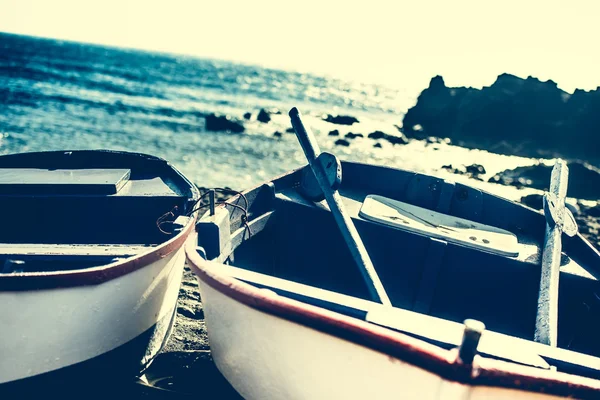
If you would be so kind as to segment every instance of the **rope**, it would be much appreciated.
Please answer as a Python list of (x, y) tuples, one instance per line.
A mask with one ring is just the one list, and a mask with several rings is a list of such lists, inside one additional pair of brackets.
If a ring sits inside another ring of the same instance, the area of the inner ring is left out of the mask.
[[(244, 239), (247, 231), (249, 239), (251, 236), (251, 230), (248, 223), (248, 214), (249, 202), (244, 193), (232, 189), (224, 188), (212, 188), (216, 191), (228, 193), (232, 193), (243, 199), (245, 206), (242, 206), (225, 201), (215, 203), (215, 207), (220, 205), (233, 207), (242, 211), (241, 221), (245, 228), (243, 240)], [(159, 217), (156, 222), (157, 228), (164, 234), (172, 235), (172, 232), (168, 232), (162, 229), (162, 225), (173, 222), (176, 216), (175, 213), (178, 209), (176, 205), (172, 210)], [(190, 217), (194, 213), (209, 206), (211, 204), (200, 204), (205, 197), (211, 192), (208, 190), (197, 199), (191, 207), (191, 211), (185, 214)], [(172, 217), (171, 221), (168, 217)]]
[[(213, 188), (212, 190), (228, 193), (233, 193), (237, 195), (243, 199), (245, 204), (244, 211), (249, 207), (249, 202), (246, 196), (241, 192), (232, 189), (226, 188)], [(202, 200), (206, 195), (210, 193), (210, 190), (208, 190), (204, 193), (203, 193), (193, 205), (191, 211), (186, 214), (189, 216), (201, 208), (194, 209)], [(225, 202), (221, 202), (214, 205), (231, 204)]]
[[(170, 235), (173, 232), (167, 232), (162, 229), (162, 225), (166, 223), (171, 223), (173, 222), (175, 217), (175, 212), (179, 209), (176, 205), (172, 210), (164, 214), (157, 219), (156, 223), (157, 227), (162, 233)], [(166, 219), (173, 216), (173, 220), (168, 220)]]

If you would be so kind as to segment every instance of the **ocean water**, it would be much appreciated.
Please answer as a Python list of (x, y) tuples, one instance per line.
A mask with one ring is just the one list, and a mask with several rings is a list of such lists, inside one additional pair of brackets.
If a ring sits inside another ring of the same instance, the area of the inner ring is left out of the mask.
[[(504, 169), (533, 164), (536, 160), (519, 157), (505, 156), (443, 144), (432, 144), (415, 140), (406, 145), (395, 145), (380, 140), (381, 148), (375, 146), (376, 141), (365, 136), (376, 129), (396, 135), (404, 112), (416, 102), (419, 90), (345, 81), (333, 78), (263, 68), (220, 61), (11, 35), (0, 33), (0, 153), (68, 149), (114, 149), (148, 153), (168, 159), (198, 185), (206, 187), (227, 187), (242, 189), (306, 163), (295, 135), (284, 132), (290, 125), (286, 112), (295, 105), (305, 114), (305, 122), (312, 127), (323, 150), (332, 151), (343, 159), (383, 164), (430, 173), (479, 186), (487, 190), (516, 199), (529, 192), (473, 180), (441, 170), (442, 165), (483, 164), (487, 171), (484, 179)], [(253, 120), (243, 122), (247, 130), (241, 134), (205, 131), (204, 116), (208, 113), (224, 114), (242, 120), (245, 112), (253, 112)], [(327, 123), (321, 119), (324, 113), (352, 115), (361, 121), (349, 127)], [(335, 146), (336, 138), (327, 134), (337, 128), (342, 136), (348, 132), (361, 133), (366, 137), (353, 139), (349, 147)], [(257, 113), (263, 107), (282, 110), (266, 124), (254, 120)], [(282, 132), (282, 137), (273, 136), (276, 131)]]

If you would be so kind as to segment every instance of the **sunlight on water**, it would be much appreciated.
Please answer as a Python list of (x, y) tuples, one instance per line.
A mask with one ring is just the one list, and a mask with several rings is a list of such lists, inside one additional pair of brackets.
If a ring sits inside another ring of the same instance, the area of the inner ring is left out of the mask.
[[(465, 149), (443, 143), (429, 144), (424, 141), (412, 141), (406, 145), (394, 145), (386, 141), (366, 138), (375, 129), (397, 136), (403, 113), (416, 102), (416, 93), (401, 89), (221, 62), (65, 43), (58, 48), (55, 41), (0, 35), (0, 68), (0, 93), (5, 105), (0, 115), (0, 144), (2, 153), (59, 149), (93, 149), (102, 148), (149, 153), (168, 159), (200, 186), (226, 186), (239, 189), (248, 187), (306, 163), (295, 135), (285, 132), (290, 126), (286, 111), (293, 106), (299, 107), (317, 136), (322, 149), (333, 152), (342, 159), (375, 163), (439, 175), (445, 178), (463, 181), (517, 199), (526, 192), (477, 181), (449, 173), (440, 167), (450, 164), (456, 167), (475, 163), (483, 164), (487, 171), (484, 180), (504, 169), (535, 163), (532, 159), (497, 155), (482, 151)], [(243, 121), (246, 129), (243, 134), (205, 131), (204, 116), (209, 113), (226, 114)], [(335, 125), (322, 120), (325, 113), (352, 115), (361, 121), (351, 126)], [(272, 114), (268, 124), (255, 121), (256, 113), (263, 107), (280, 109), (282, 114)], [(350, 146), (338, 146), (334, 143), (349, 132), (365, 136), (349, 140)], [(254, 114), (251, 121), (242, 120), (246, 111)], [(329, 136), (328, 132), (336, 128), (341, 136)], [(280, 138), (273, 135), (275, 131), (283, 133)]]

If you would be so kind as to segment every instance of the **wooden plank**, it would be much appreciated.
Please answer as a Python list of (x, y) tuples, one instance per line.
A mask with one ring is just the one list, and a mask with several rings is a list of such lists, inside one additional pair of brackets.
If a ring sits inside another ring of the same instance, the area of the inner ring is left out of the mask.
[(438, 281), (438, 277), (444, 258), (447, 246), (447, 243), (433, 238), (429, 238), (430, 244), (423, 263), (422, 269), (422, 273), (415, 300), (413, 307), (413, 311), (425, 314), (429, 313), (434, 296)]
[(518, 240), (515, 234), (506, 230), (461, 218), (456, 217), (377, 195), (368, 195), (365, 199), (359, 213), (362, 218), (398, 229), (404, 230), (480, 250), (509, 257), (518, 256)]
[(6, 194), (116, 194), (130, 178), (131, 169), (47, 169), (25, 168), (0, 168), (0, 193)]
[(214, 260), (219, 263), (223, 263), (230, 257), (231, 253), (247, 239), (261, 232), (267, 225), (272, 216), (274, 215), (275, 211), (270, 211), (263, 214), (249, 222), (247, 227), (244, 225), (231, 234), (229, 242), (224, 242), (224, 238), (221, 238), (222, 241), (219, 256)]
[(154, 246), (150, 245), (126, 245), (108, 244), (104, 245), (96, 244), (91, 245), (75, 244), (12, 244), (0, 243), (0, 256), (16, 255), (21, 256), (80, 256), (123, 257), (130, 256), (150, 250)]

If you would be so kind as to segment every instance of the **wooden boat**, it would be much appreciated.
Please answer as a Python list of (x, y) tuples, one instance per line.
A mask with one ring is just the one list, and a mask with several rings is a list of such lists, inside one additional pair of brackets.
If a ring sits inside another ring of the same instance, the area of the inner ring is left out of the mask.
[[(285, 174), (253, 188), (206, 213), (198, 222), (199, 248), (188, 242), (186, 252), (189, 263), (198, 277), (212, 355), (219, 370), (245, 399), (393, 398), (443, 399), (452, 398), (600, 398), (600, 345), (597, 328), (600, 315), (600, 254), (581, 235), (561, 238), (560, 230), (572, 231), (566, 210), (555, 224), (549, 218), (556, 213), (549, 200), (546, 214), (466, 185), (410, 171), (342, 161), (343, 181), (335, 181), (336, 160), (313, 151), (309, 161), (331, 161), (334, 166), (321, 162), (322, 170), (334, 170), (328, 182), (342, 205), (318, 200), (315, 179), (319, 175), (307, 166)], [(359, 266), (361, 251), (347, 247), (334, 218), (339, 206), (350, 216), (374, 265), (372, 277), (379, 277), (387, 296), (377, 297), (377, 279), (367, 280)], [(559, 292), (546, 288), (547, 268), (560, 278)], [(559, 293), (558, 309), (555, 315), (552, 309)]]
[(148, 365), (165, 342), (173, 322), (184, 263), (184, 242), (195, 239), (195, 217), (188, 215), (199, 196), (197, 188), (172, 166), (162, 159), (142, 154), (106, 151), (58, 151), (0, 156), (0, 204), (3, 210), (0, 237), (0, 390), (37, 387), (43, 391), (47, 383), (70, 386), (83, 379), (105, 382), (112, 378), (132, 378)]

